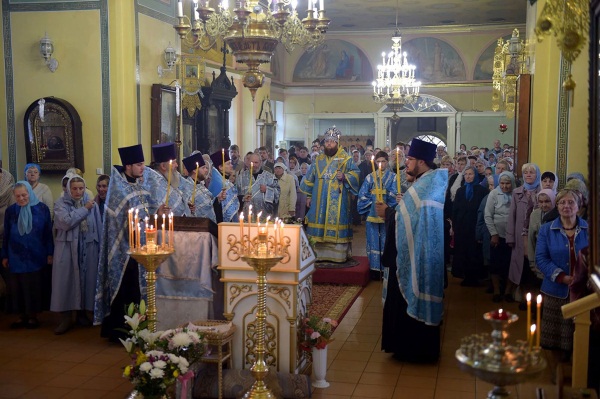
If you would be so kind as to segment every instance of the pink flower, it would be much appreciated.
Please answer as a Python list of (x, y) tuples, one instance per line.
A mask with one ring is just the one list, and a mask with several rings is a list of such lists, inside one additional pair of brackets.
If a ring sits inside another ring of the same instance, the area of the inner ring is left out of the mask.
[(317, 338), (321, 337), (321, 334), (319, 332), (315, 331), (310, 335), (311, 340), (312, 339), (319, 339)]

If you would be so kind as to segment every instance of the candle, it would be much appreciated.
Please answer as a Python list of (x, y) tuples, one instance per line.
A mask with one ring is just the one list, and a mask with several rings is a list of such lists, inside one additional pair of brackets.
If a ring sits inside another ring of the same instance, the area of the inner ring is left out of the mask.
[(155, 220), (153, 228), (155, 228), (156, 229), (158, 225), (157, 221), (158, 217), (158, 214), (155, 214), (154, 217)]
[(171, 248), (174, 248), (174, 216), (172, 212), (169, 215), (169, 232), (170, 230), (169, 239), (169, 243)]
[(536, 347), (540, 347), (541, 333), (541, 311), (542, 297), (540, 293), (536, 298), (537, 302), (537, 306), (536, 323), (538, 327), (537, 329), (536, 340)]
[(244, 215), (242, 212), (239, 217), (240, 225), (240, 241), (243, 249), (244, 246), (243, 233), (243, 225)]
[(383, 203), (383, 192), (382, 173), (382, 167), (381, 162), (378, 163), (379, 181), (380, 190), (379, 195), (379, 202)]
[(399, 155), (400, 150), (399, 145), (396, 150), (396, 156), (397, 176), (397, 193), (400, 194), (401, 192), (401, 176), (400, 172)]
[(501, 320), (508, 320), (509, 317), (507, 312), (504, 312), (503, 309), (499, 309), (499, 310), (491, 312), (490, 318), (491, 317), (492, 319)]
[(130, 234), (130, 249), (136, 250), (134, 249), (136, 248), (135, 241), (135, 226), (133, 221), (132, 221), (129, 226)]
[(319, 3), (319, 10), (324, 10), (324, 0), (320, 0)]
[(225, 185), (225, 153), (225, 149), (222, 149), (222, 171), (223, 185)]
[(183, 17), (183, 5), (182, 0), (178, 0), (177, 8), (178, 12), (178, 17)]
[(166, 200), (165, 204), (168, 208), (169, 204), (170, 186), (172, 167), (172, 160), (170, 160), (169, 163), (168, 180), (167, 185), (167, 189)]
[(527, 307), (527, 318), (526, 331), (528, 332), (531, 325), (531, 301), (532, 297), (531, 293), (527, 293), (526, 295)]
[(128, 211), (128, 223), (129, 231), (128, 238), (130, 249), (131, 249), (133, 245), (132, 242), (132, 232), (131, 228), (132, 222), (132, 213), (133, 209), (131, 207)]
[(195, 203), (196, 190), (198, 173), (199, 173), (199, 164), (200, 163), (196, 162), (196, 168), (194, 181), (194, 185), (192, 199), (191, 201), (192, 205)]
[(248, 222), (248, 240), (251, 241), (251, 234), (250, 227), (252, 220), (252, 205), (249, 205)]
[(260, 220), (262, 213), (262, 211), (260, 211), (257, 215), (256, 219), (257, 221), (257, 233), (258, 235), (258, 230), (260, 226)]
[(139, 222), (137, 225), (137, 234), (138, 232), (137, 239), (137, 243), (136, 245), (138, 249), (141, 249), (141, 227)]
[(250, 165), (249, 183), (248, 190), (248, 194), (252, 194), (252, 184), (253, 166), (253, 162), (251, 162)]
[(166, 223), (165, 219), (165, 215), (163, 212), (162, 219), (162, 244), (164, 248), (166, 248), (167, 236), (166, 238), (165, 231), (165, 227)]
[(371, 161), (373, 174), (374, 186), (376, 201), (377, 201), (378, 194), (377, 191), (378, 190), (377, 183), (377, 178), (374, 160), (374, 156), (372, 156)]
[(281, 219), (280, 222), (280, 231), (279, 235), (281, 242), (282, 246), (283, 244), (284, 223)]
[(536, 325), (534, 324), (532, 325), (531, 325), (529, 334), (528, 335), (529, 351), (531, 351), (533, 343), (534, 337), (536, 330)]
[(273, 227), (274, 242), (276, 246), (277, 245), (279, 241), (278, 236), (278, 229), (277, 229), (279, 218), (277, 217), (276, 216)]

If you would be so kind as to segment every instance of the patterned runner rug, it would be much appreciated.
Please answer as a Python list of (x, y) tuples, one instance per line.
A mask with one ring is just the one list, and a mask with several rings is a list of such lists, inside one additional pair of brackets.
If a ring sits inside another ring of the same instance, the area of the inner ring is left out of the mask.
[(340, 322), (362, 291), (363, 287), (355, 285), (321, 284), (313, 284), (312, 297), (312, 303), (309, 309), (309, 314), (316, 315), (323, 317), (327, 317)]

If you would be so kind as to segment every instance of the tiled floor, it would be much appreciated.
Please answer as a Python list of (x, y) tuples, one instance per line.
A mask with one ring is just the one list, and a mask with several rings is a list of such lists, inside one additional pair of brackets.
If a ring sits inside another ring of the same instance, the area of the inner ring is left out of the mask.
[[(463, 336), (478, 332), (490, 332), (490, 327), (481, 319), (484, 312), (499, 307), (483, 289), (459, 287), (459, 281), (451, 278), (445, 301), (446, 311), (443, 327), (442, 356), (438, 363), (433, 365), (416, 365), (400, 363), (380, 351), (382, 303), (381, 305), (381, 282), (371, 282), (363, 291), (334, 333), (335, 341), (329, 345), (327, 379), (331, 385), (325, 389), (314, 389), (314, 399), (377, 398), (399, 399), (403, 398), (456, 399), (484, 398), (491, 386), (459, 370), (453, 356)], [(11, 330), (7, 327), (13, 319), (6, 315), (0, 315), (0, 398), (23, 398), (40, 399), (63, 398), (125, 398), (131, 390), (131, 384), (120, 375), (128, 357), (121, 345), (110, 343), (99, 337), (99, 328), (77, 328), (62, 336), (54, 336), (55, 316), (46, 312), (41, 318), (42, 326), (37, 330)], [(538, 381), (511, 389), (517, 398), (534, 398), (534, 387), (543, 384), (547, 391), (546, 399), (556, 397), (549, 382), (549, 373), (545, 373)], [(356, 255), (364, 254), (364, 227), (357, 229), (353, 246)], [(512, 329), (511, 340), (525, 338), (525, 323), (520, 319)], [(501, 304), (507, 309), (523, 316), (515, 304)]]

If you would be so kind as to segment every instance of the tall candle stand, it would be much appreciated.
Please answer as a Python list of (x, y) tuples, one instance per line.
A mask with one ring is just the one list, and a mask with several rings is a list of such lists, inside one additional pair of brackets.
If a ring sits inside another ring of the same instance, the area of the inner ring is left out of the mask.
[[(243, 224), (240, 225), (240, 238), (232, 234), (228, 236), (229, 249), (228, 254), (229, 259), (234, 260), (241, 259), (253, 268), (257, 274), (257, 309), (256, 314), (257, 340), (255, 348), (255, 361), (250, 370), (256, 380), (250, 389), (242, 398), (247, 399), (270, 399), (275, 397), (264, 381), (270, 371), (265, 361), (266, 311), (267, 274), (276, 264), (289, 258), (288, 247), (291, 240), (287, 237), (283, 237), (283, 224), (273, 226), (273, 235), (268, 235), (269, 227), (268, 223), (261, 225), (258, 220), (256, 224), (248, 223), (248, 233), (244, 234)], [(252, 230), (256, 230), (256, 235), (252, 237)]]
[[(141, 240), (133, 238), (133, 245), (130, 244), (130, 249), (127, 253), (138, 262), (143, 265), (146, 271), (147, 301), (147, 313), (148, 327), (150, 331), (156, 332), (157, 313), (156, 304), (156, 270), (163, 262), (175, 252), (172, 240), (172, 234), (166, 234), (163, 227), (162, 244), (158, 245), (157, 234), (157, 227), (146, 225), (145, 231), (146, 237), (146, 245), (137, 244)], [(173, 232), (173, 218), (169, 216), (169, 224), (168, 229), (169, 233)], [(142, 231), (138, 228), (138, 235)]]
[(505, 399), (510, 397), (510, 392), (504, 387), (521, 383), (539, 376), (546, 366), (546, 361), (541, 355), (540, 347), (532, 347), (531, 342), (518, 341), (513, 345), (509, 344), (507, 328), (519, 319), (517, 315), (500, 310), (484, 313), (483, 318), (492, 325), (492, 334), (473, 334), (462, 339), (461, 346), (455, 353), (460, 369), (496, 386), (488, 392), (487, 399)]

